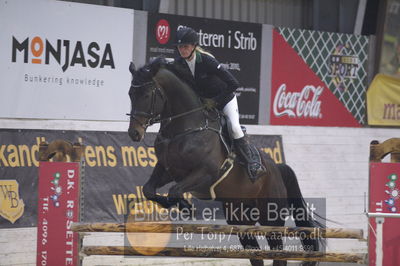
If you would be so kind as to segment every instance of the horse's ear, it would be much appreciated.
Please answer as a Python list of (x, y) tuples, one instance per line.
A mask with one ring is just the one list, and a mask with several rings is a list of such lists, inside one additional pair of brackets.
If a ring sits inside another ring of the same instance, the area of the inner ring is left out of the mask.
[(132, 76), (136, 70), (135, 66), (133, 62), (131, 62), (129, 66), (129, 71), (131, 72)]
[(162, 56), (160, 56), (152, 60), (150, 64), (151, 64), (152, 68), (157, 71), (162, 67), (166, 66), (168, 63), (164, 57)]

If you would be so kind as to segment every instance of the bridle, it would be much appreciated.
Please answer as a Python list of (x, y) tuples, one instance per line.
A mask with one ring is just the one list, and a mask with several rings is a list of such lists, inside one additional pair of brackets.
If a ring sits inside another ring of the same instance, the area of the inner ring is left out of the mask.
[[(127, 115), (137, 122), (142, 128), (146, 129), (150, 126), (154, 124), (164, 122), (169, 123), (175, 119), (181, 117), (185, 116), (190, 114), (204, 109), (205, 107), (203, 105), (199, 107), (193, 109), (176, 115), (171, 116), (161, 119), (161, 113), (155, 114), (155, 110), (157, 98), (158, 93), (161, 97), (164, 103), (166, 98), (160, 86), (153, 86), (157, 85), (155, 81), (151, 81), (141, 85), (131, 85), (131, 87), (135, 88), (151, 86), (153, 87), (151, 94), (151, 100), (149, 112), (140, 111), (136, 111), (136, 110), (132, 113), (127, 113)], [(147, 121), (143, 124), (137, 117), (147, 118)]]
[[(149, 126), (150, 126), (161, 121), (160, 116), (160, 114), (155, 114), (155, 110), (157, 98), (157, 94), (159, 94), (160, 95), (162, 100), (165, 101), (165, 97), (160, 87), (158, 86), (153, 86), (155, 83), (154, 81), (150, 81), (141, 85), (133, 85), (132, 83), (131, 87), (135, 88), (150, 87), (151, 85), (153, 88), (151, 92), (151, 99), (150, 108), (148, 112), (142, 111), (138, 111), (134, 110), (134, 112), (128, 113), (126, 114), (129, 116), (134, 120), (142, 127), (145, 129)], [(145, 123), (143, 123), (136, 117), (142, 117), (147, 119)]]
[[(218, 128), (210, 127), (208, 118), (205, 114), (204, 118), (204, 124), (198, 127), (194, 128), (189, 128), (185, 129), (180, 133), (171, 138), (163, 136), (164, 129), (166, 129), (168, 124), (175, 119), (186, 116), (199, 111), (203, 111), (206, 107), (202, 104), (198, 107), (178, 114), (167, 117), (161, 118), (161, 114), (162, 110), (160, 110), (160, 113), (155, 113), (159, 110), (156, 110), (157, 104), (158, 103), (157, 98), (161, 97), (164, 105), (165, 105), (167, 99), (161, 87), (155, 81), (151, 81), (141, 85), (131, 85), (132, 89), (148, 86), (152, 86), (151, 97), (151, 101), (149, 111), (137, 111), (132, 108), (133, 112), (126, 114), (132, 119), (137, 122), (140, 127), (146, 132), (147, 128), (152, 125), (158, 123), (162, 123), (159, 132), (160, 139), (157, 143), (157, 145), (163, 143), (169, 143), (173, 139), (177, 139), (195, 132), (206, 130), (210, 130), (215, 132), (221, 136), (221, 132), (222, 128)], [(141, 122), (138, 117), (146, 118), (146, 122)], [(145, 143), (146, 147), (151, 145), (148, 145)]]

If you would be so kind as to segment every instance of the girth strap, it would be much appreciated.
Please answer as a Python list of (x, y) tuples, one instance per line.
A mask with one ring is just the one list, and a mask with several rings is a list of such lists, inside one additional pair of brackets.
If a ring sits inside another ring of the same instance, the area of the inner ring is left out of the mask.
[(231, 151), (228, 155), (228, 156), (223, 163), (219, 171), (219, 175), (218, 173), (219, 178), (210, 188), (210, 195), (212, 200), (215, 200), (216, 198), (215, 187), (226, 178), (232, 169), (234, 165), (235, 157), (236, 159), (236, 154), (232, 152)]

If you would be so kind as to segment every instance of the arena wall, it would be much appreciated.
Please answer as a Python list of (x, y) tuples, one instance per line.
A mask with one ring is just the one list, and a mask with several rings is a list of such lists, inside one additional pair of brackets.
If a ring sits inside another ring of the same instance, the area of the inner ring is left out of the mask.
[[(367, 229), (367, 219), (364, 213), (366, 202), (365, 198), (368, 188), (369, 145), (372, 140), (383, 141), (392, 137), (399, 137), (400, 129), (368, 128), (351, 128), (288, 126), (258, 126), (251, 125), (247, 126), (249, 134), (282, 135), (284, 151), (287, 163), (292, 166), (298, 177), (304, 198), (326, 198), (328, 227), (363, 228), (365, 233)], [(16, 229), (0, 229), (0, 265), (35, 265), (36, 255), (36, 228), (20, 228)], [(0, 128), (33, 129), (66, 130), (74, 130), (125, 131), (129, 127), (127, 122), (52, 121), (38, 120), (22, 120), (0, 119)], [(355, 240), (328, 240), (328, 250), (341, 251), (357, 251), (366, 252), (367, 248), (366, 242)], [(123, 240), (120, 234), (111, 234), (106, 238), (95, 234), (87, 238), (88, 243), (105, 244), (103, 245), (121, 244)], [(120, 257), (113, 259), (108, 257), (100, 259), (102, 264), (122, 265), (128, 261)], [(205, 261), (201, 259), (192, 260), (182, 259), (181, 263), (205, 263), (209, 265), (221, 260)], [(84, 265), (96, 265), (100, 260), (95, 258), (85, 259)], [(140, 263), (156, 264), (158, 260), (150, 259), (146, 260), (140, 259)], [(158, 130), (156, 126), (150, 129), (154, 132)], [(248, 262), (243, 260), (244, 266)], [(129, 260), (133, 263), (139, 262)], [(167, 263), (168, 259), (162, 262)]]

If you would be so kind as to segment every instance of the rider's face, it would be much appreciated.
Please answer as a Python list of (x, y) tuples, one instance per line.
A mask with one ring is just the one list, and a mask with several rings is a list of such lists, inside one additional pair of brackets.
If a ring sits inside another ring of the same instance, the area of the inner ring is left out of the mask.
[[(178, 45), (178, 50), (180, 54), (183, 58), (187, 58), (192, 52), (195, 47), (195, 45), (191, 44), (181, 44), (183, 45)], [(189, 60), (193, 59), (194, 55), (193, 53), (190, 58), (186, 59)]]

